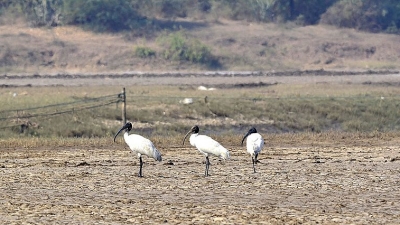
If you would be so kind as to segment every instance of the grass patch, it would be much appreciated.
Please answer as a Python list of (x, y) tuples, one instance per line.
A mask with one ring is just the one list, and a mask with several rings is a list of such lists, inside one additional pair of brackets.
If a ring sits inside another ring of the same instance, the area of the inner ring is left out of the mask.
[[(263, 137), (267, 142), (267, 148), (290, 146), (297, 146), (301, 143), (301, 146), (322, 146), (320, 147), (331, 146), (340, 147), (361, 146), (365, 145), (365, 141), (368, 140), (368, 145), (373, 146), (386, 146), (397, 145), (400, 135), (399, 131), (393, 132), (343, 132), (330, 131), (321, 133), (306, 132), (298, 133), (270, 133), (262, 132)], [(94, 138), (69, 138), (57, 137), (49, 138), (43, 137), (39, 138), (31, 137), (19, 137), (15, 138), (0, 139), (0, 145), (5, 149), (13, 149), (17, 150), (21, 148), (26, 149), (37, 149), (50, 148), (55, 151), (61, 148), (75, 148), (79, 149), (83, 148), (87, 149), (94, 148), (120, 149), (125, 145), (122, 138), (116, 140), (115, 144), (112, 137)], [(181, 148), (184, 134), (170, 136), (158, 135), (154, 135), (150, 137), (155, 146), (162, 150), (162, 152), (173, 151), (177, 148)], [(210, 135), (226, 147), (230, 148), (239, 146), (243, 136), (239, 134), (226, 133), (221, 135)]]
[[(329, 131), (346, 132), (390, 132), (400, 130), (399, 112), (400, 98), (398, 87), (394, 86), (374, 85), (335, 85), (323, 84), (301, 85), (277, 85), (253, 88), (238, 88), (220, 89), (204, 92), (191, 87), (163, 86), (143, 86), (127, 87), (127, 119), (134, 123), (134, 132), (148, 136), (158, 136), (169, 137), (180, 136), (186, 133), (190, 127), (196, 124), (200, 126), (202, 133), (215, 135), (240, 134), (250, 126), (256, 126), (260, 131), (269, 133), (304, 132), (320, 133)], [(22, 117), (26, 115), (45, 114), (64, 110), (64, 108), (45, 108), (25, 110), (20, 109), (31, 108), (74, 101), (82, 101), (87, 104), (86, 99), (94, 99), (100, 96), (118, 94), (120, 89), (115, 87), (31, 87), (29, 88), (6, 88), (0, 89), (0, 118), (14, 118), (0, 120), (0, 137), (5, 138), (20, 138), (24, 137), (47, 138), (57, 137), (72, 138), (93, 138), (112, 137), (120, 127), (122, 122), (121, 104), (114, 103), (97, 108), (85, 110), (78, 110), (60, 115), (42, 116), (27, 118)], [(192, 98), (193, 104), (182, 104), (183, 98)], [(21, 125), (28, 125), (25, 129), (21, 133)]]
[(155, 57), (156, 55), (156, 51), (148, 47), (144, 46), (136, 46), (134, 50), (135, 56), (142, 58), (146, 58)]

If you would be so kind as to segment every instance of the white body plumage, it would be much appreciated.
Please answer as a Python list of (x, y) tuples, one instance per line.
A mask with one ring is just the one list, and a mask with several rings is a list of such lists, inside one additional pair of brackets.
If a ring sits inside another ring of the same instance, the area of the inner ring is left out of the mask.
[(209, 166), (210, 166), (209, 155), (213, 155), (221, 158), (225, 160), (230, 158), (230, 156), (229, 151), (216, 141), (209, 137), (204, 135), (199, 135), (199, 127), (196, 125), (191, 128), (191, 129), (185, 136), (183, 140), (183, 145), (185, 142), (185, 140), (187, 136), (191, 133), (190, 139), (189, 140), (191, 145), (197, 148), (197, 150), (201, 152), (205, 157), (206, 161), (206, 165), (205, 176), (208, 176)]
[(129, 134), (129, 133), (132, 129), (132, 124), (128, 121), (116, 134), (114, 137), (114, 143), (116, 138), (121, 131), (125, 131), (124, 135), (124, 139), (126, 143), (132, 151), (138, 155), (139, 159), (139, 172), (138, 176), (142, 178), (142, 168), (143, 166), (142, 155), (145, 155), (149, 157), (153, 158), (158, 161), (162, 161), (162, 157), (161, 154), (155, 147), (151, 141), (139, 135), (135, 134)]
[(264, 141), (262, 137), (259, 133), (253, 133), (248, 136), (247, 137), (246, 144), (247, 152), (253, 157), (254, 155), (258, 155), (262, 150), (264, 145)]
[(247, 152), (251, 155), (252, 158), (253, 168), (254, 173), (256, 173), (255, 164), (260, 161), (257, 160), (258, 155), (262, 150), (264, 145), (264, 141), (261, 135), (257, 132), (256, 128), (252, 127), (246, 134), (243, 138), (242, 141), (242, 146), (245, 139), (246, 139), (246, 148)]
[(130, 134), (127, 132), (124, 133), (124, 139), (126, 143), (132, 151), (132, 152), (137, 154), (139, 158), (141, 155), (145, 155), (149, 157), (153, 158), (158, 161), (161, 161), (162, 157), (161, 158), (161, 154), (150, 140), (139, 135), (135, 134)]
[(219, 157), (225, 160), (229, 159), (230, 157), (229, 151), (225, 148), (219, 143), (211, 138), (205, 135), (200, 135), (197, 133), (193, 134), (191, 134), (190, 139), (190, 144), (195, 147), (196, 147), (198, 151), (199, 151), (207, 157), (207, 156), (212, 155)]

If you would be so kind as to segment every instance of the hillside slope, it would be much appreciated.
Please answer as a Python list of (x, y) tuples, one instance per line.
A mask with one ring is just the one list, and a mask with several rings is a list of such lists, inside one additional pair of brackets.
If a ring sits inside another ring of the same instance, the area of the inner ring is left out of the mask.
[[(339, 70), (374, 69), (382, 70), (387, 69), (396, 70), (400, 69), (400, 36), (396, 35), (364, 33), (348, 29), (337, 29), (332, 27), (318, 26), (296, 27), (288, 25), (262, 24), (233, 21), (220, 21), (216, 23), (182, 20), (171, 22), (170, 27), (182, 27), (188, 37), (198, 39), (209, 47), (213, 55), (219, 60), (219, 67), (210, 68), (205, 65), (165, 60), (160, 56), (165, 47), (160, 44), (155, 37), (147, 38), (134, 38), (129, 33), (107, 34), (98, 34), (75, 27), (33, 28), (20, 24), (0, 26), (0, 74), (19, 74), (98, 73), (136, 71), (193, 71), (216, 70), (269, 70), (282, 71), (286, 70), (329, 69)], [(156, 57), (140, 58), (135, 55), (134, 50), (136, 46), (145, 46), (156, 51)]]

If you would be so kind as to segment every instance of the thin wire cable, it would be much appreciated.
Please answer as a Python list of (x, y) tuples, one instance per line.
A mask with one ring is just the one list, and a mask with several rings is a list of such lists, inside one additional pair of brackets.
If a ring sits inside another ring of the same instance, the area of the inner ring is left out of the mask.
[(0, 118), (0, 120), (4, 120), (21, 119), (26, 119), (30, 118), (48, 116), (57, 115), (61, 114), (68, 113), (85, 110), (88, 109), (96, 108), (116, 103), (120, 102), (118, 101), (120, 100), (115, 100), (113, 101), (96, 105), (92, 106), (82, 107), (83, 108), (77, 107), (76, 107), (62, 111), (49, 113), (41, 113), (29, 115), (21, 116), (17, 116)]
[(19, 127), (22, 125), (12, 125), (8, 126), (0, 127), (0, 130), (9, 129), (10, 128)]
[(112, 94), (114, 95), (103, 96), (95, 98), (88, 98), (72, 102), (61, 103), (49, 105), (36, 107), (26, 108), (15, 109), (0, 111), (0, 114), (3, 113), (21, 111), (26, 111), (40, 109), (48, 108), (53, 107), (68, 105), (75, 104), (83, 102), (92, 102), (97, 101), (108, 98), (113, 97), (118, 99), (120, 94)]
[[(400, 94), (399, 96), (386, 96), (388, 97), (382, 96), (304, 96), (296, 97), (298, 96), (276, 97), (254, 97), (250, 98), (236, 97), (212, 97), (208, 96), (209, 99), (234, 100), (262, 100), (289, 99), (293, 100), (306, 99), (381, 99), (382, 97), (387, 98), (400, 98)], [(147, 96), (127, 95), (127, 98), (132, 99), (129, 101), (136, 101), (134, 100), (138, 98), (145, 99), (180, 99), (184, 98), (203, 99), (206, 95), (202, 97), (203, 96), (191, 97), (176, 97), (168, 96), (164, 97), (158, 96)]]
[[(80, 111), (97, 108), (109, 105), (120, 102), (118, 101), (112, 101), (110, 102), (92, 106), (84, 107), (85, 108), (72, 109), (60, 112), (50, 113), (44, 114), (32, 115), (24, 117), (19, 117), (18, 119), (24, 119), (40, 117), (45, 116), (49, 117), (68, 113)], [(21, 126), (21, 124), (17, 124), (19, 125), (13, 125), (0, 127), (0, 130), (2, 130)], [(12, 119), (16, 119), (17, 118), (10, 118)]]

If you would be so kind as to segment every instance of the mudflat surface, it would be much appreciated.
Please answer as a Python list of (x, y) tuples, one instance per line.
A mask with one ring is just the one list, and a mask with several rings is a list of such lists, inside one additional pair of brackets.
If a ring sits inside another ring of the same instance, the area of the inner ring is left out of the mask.
[(144, 178), (137, 178), (138, 158), (120, 141), (116, 144), (99, 149), (82, 146), (61, 148), (7, 149), (0, 150), (0, 189), (0, 224), (157, 224), (161, 223), (176, 224), (319, 224), (400, 224), (400, 148), (396, 146), (384, 146), (370, 145), (368, 140), (360, 147), (331, 146), (323, 147), (303, 146), (270, 147), (266, 146), (260, 156), (261, 163), (257, 165), (257, 173), (252, 172), (251, 159), (243, 148), (227, 146), (231, 153), (231, 160), (223, 162), (214, 157), (211, 158), (210, 177), (204, 177), (204, 157), (192, 147), (158, 146), (163, 154), (163, 162), (158, 162), (144, 157)]

